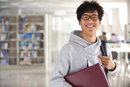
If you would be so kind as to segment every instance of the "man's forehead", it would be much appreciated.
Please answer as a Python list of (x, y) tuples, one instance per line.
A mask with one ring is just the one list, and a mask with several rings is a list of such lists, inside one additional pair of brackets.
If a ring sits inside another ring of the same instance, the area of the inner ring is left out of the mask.
[(95, 15), (93, 14), (98, 15), (98, 12), (96, 11), (92, 12), (86, 12), (82, 15), (88, 14), (86, 15)]

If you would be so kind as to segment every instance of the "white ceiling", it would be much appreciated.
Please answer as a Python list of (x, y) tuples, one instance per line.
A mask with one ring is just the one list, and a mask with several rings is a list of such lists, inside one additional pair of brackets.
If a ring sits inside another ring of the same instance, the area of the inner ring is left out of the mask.
[[(85, 0), (0, 0), (0, 14), (13, 14), (11, 15), (16, 14), (42, 14), (47, 13), (55, 15), (68, 15), (70, 16), (75, 14), (76, 10), (76, 8)], [(105, 8), (118, 8), (122, 6), (126, 6), (126, 4), (127, 0), (96, 0)]]

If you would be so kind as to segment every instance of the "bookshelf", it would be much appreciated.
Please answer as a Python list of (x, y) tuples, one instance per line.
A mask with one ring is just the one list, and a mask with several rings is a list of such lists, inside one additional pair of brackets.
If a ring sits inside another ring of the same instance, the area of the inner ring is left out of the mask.
[(43, 64), (44, 62), (44, 27), (44, 15), (22, 15), (18, 16), (0, 16), (0, 66), (5, 65), (26, 65), (39, 64)]
[(17, 16), (0, 16), (0, 65), (16, 65), (17, 63), (17, 59), (16, 59), (18, 55), (17, 54), (17, 25), (18, 21), (17, 20)]
[(44, 16), (33, 16), (30, 15), (26, 16), (19, 16), (19, 29), (18, 34), (19, 34), (18, 38), (19, 36), (18, 40), (19, 46), (18, 45), (19, 49), (18, 47), (19, 51), (19, 54), (20, 64), (25, 65), (23, 64), (27, 65), (26, 64), (30, 65), (33, 64), (44, 63)]

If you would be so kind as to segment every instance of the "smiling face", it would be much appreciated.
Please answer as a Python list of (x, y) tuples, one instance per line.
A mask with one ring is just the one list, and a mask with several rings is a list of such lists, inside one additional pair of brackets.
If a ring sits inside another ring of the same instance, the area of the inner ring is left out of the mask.
[(87, 12), (82, 15), (84, 16), (82, 16), (80, 21), (79, 22), (80, 27), (81, 25), (82, 31), (82, 35), (89, 36), (87, 35), (91, 36), (95, 35), (96, 37), (96, 32), (98, 28), (101, 23), (101, 21), (99, 21), (98, 14), (97, 10), (96, 12), (95, 10), (93, 13), (89, 13)]

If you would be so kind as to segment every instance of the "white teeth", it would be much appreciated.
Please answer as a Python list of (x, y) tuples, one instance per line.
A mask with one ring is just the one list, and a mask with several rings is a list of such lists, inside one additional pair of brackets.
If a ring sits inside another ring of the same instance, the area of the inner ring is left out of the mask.
[(92, 27), (94, 27), (94, 25), (92, 26), (86, 26), (91, 28)]
[(90, 26), (89, 26), (85, 25), (90, 28), (94, 27), (94, 25)]

